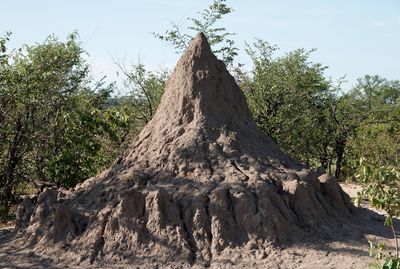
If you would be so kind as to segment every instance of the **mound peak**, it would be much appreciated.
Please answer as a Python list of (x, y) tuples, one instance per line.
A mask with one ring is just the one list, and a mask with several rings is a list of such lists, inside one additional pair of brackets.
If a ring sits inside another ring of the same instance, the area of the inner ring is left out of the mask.
[[(178, 62), (168, 83), (158, 113), (164, 116), (170, 116), (169, 112), (172, 112), (170, 119), (176, 118), (178, 121), (184, 119), (181, 124), (189, 124), (193, 119), (197, 122), (204, 121), (204, 125), (216, 127), (224, 125), (243, 124), (241, 123), (249, 124), (252, 120), (245, 98), (243, 94), (235, 82), (234, 78), (230, 75), (222, 61), (218, 60), (212, 52), (209, 44), (203, 33), (199, 33), (190, 44), (186, 51)], [(156, 114), (155, 121), (159, 119)]]
[[(249, 124), (252, 120), (245, 98), (243, 94), (226, 68), (223, 62), (217, 59), (212, 52), (209, 44), (203, 33), (199, 33), (190, 44), (185, 52), (178, 62), (166, 86), (165, 92), (158, 110), (152, 122), (157, 122), (161, 121), (165, 124), (186, 126), (193, 123), (199, 127), (215, 127), (228, 126), (233, 128), (240, 129), (241, 127), (232, 125), (239, 124)], [(153, 127), (152, 123), (149, 127)]]
[(185, 52), (178, 62), (169, 80), (157, 111), (151, 121), (140, 134), (128, 154), (124, 159), (126, 163), (121, 166), (126, 167), (128, 163), (135, 163), (132, 171), (136, 169), (165, 178), (178, 177), (202, 182), (217, 181), (233, 181), (255, 179), (280, 169), (296, 169), (300, 167), (278, 149), (274, 143), (259, 130), (253, 120), (244, 95), (222, 61), (218, 60), (212, 52), (209, 44), (204, 34), (199, 33), (190, 44)]
[[(165, 92), (155, 115), (136, 138), (126, 153), (115, 162), (112, 167), (96, 177), (89, 179), (70, 191), (48, 189), (41, 193), (35, 205), (26, 200), (20, 208), (18, 215), (18, 228), (42, 253), (72, 259), (79, 263), (112, 263), (117, 260), (132, 264), (154, 267), (168, 263), (185, 263), (189, 266), (195, 263), (206, 266), (236, 255), (257, 260), (265, 259), (272, 245), (291, 240), (291, 235), (322, 227), (327, 231), (332, 223), (338, 222), (338, 216), (350, 214), (348, 199), (333, 178), (326, 176), (321, 178), (314, 172), (296, 163), (280, 151), (274, 143), (258, 129), (252, 118), (244, 95), (222, 62), (215, 57), (204, 35), (199, 32), (178, 62), (166, 86)], [(65, 248), (69, 249), (70, 256), (65, 256)]]

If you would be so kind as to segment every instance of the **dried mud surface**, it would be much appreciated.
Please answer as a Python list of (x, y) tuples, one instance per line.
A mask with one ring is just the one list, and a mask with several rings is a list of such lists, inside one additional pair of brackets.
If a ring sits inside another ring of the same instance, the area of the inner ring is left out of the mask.
[[(238, 255), (216, 261), (211, 262), (209, 268), (276, 268), (285, 269), (300, 268), (304, 269), (343, 268), (354, 269), (368, 268), (368, 263), (372, 261), (369, 255), (369, 247), (368, 240), (372, 240), (385, 243), (389, 246), (393, 244), (390, 230), (383, 226), (383, 215), (365, 208), (361, 210), (349, 220), (349, 224), (333, 229), (329, 235), (325, 234), (321, 235), (317, 233), (310, 234), (308, 238), (299, 238), (290, 244), (270, 249), (261, 254), (254, 252), (254, 257), (245, 257)], [(133, 263), (119, 262), (112, 263), (108, 262), (90, 265), (76, 264), (74, 260), (63, 257), (46, 256), (36, 251), (31, 247), (20, 247), (26, 243), (23, 237), (11, 234), (11, 230), (8, 228), (0, 232), (0, 268), (117, 268), (202, 268), (206, 266), (182, 264), (178, 262), (158, 263), (151, 260), (137, 260)], [(354, 184), (341, 184), (343, 190), (351, 196), (355, 196), (360, 187)], [(389, 247), (387, 251), (394, 250)]]

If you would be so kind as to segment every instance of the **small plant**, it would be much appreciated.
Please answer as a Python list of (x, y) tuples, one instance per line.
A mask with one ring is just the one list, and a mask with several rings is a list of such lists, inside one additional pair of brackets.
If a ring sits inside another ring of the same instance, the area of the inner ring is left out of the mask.
[(369, 263), (369, 267), (379, 269), (399, 269), (400, 267), (399, 259), (394, 257), (390, 252), (387, 256), (383, 251), (385, 247), (385, 244), (381, 243), (375, 243), (371, 241), (369, 241), (370, 247), (370, 256), (374, 258), (375, 258), (375, 262)]
[(380, 210), (384, 210), (387, 214), (384, 225), (390, 227), (393, 233), (395, 244), (395, 253), (390, 253), (384, 256), (383, 251), (384, 245), (379, 243), (376, 245), (372, 242), (370, 242), (370, 255), (375, 258), (377, 262), (370, 265), (376, 268), (389, 269), (400, 269), (400, 264), (398, 238), (396, 232), (394, 219), (400, 216), (400, 172), (394, 167), (385, 166), (375, 167), (362, 158), (360, 161), (361, 172), (358, 177), (363, 187), (362, 191), (358, 193), (355, 203), (358, 207), (363, 196), (364, 197), (368, 197), (370, 201), (371, 206)]
[(157, 38), (171, 44), (175, 49), (178, 54), (187, 49), (188, 45), (193, 38), (193, 33), (202, 32), (205, 34), (215, 54), (219, 55), (228, 67), (232, 66), (235, 59), (238, 54), (238, 49), (235, 45), (235, 41), (231, 38), (236, 35), (235, 33), (227, 32), (226, 28), (222, 27), (218, 25), (219, 21), (225, 16), (233, 12), (234, 10), (226, 4), (226, 0), (214, 0), (207, 8), (200, 12), (198, 12), (199, 18), (186, 18), (190, 25), (185, 29), (177, 24), (172, 22), (172, 29), (166, 30), (164, 34), (154, 33), (152, 34)]

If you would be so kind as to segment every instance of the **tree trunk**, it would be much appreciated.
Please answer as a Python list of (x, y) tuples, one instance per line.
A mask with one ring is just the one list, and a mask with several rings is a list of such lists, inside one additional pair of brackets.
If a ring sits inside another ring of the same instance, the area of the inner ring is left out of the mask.
[(346, 141), (347, 143), (346, 138), (342, 137), (338, 137), (340, 138), (336, 139), (336, 145), (335, 149), (337, 158), (336, 159), (336, 163), (335, 176), (338, 180), (340, 178), (342, 166), (343, 165), (345, 149)]
[(323, 151), (319, 158), (321, 166), (325, 171), (326, 172), (328, 170), (329, 166), (329, 159), (328, 148), (328, 144), (324, 143), (323, 146)]
[(7, 163), (4, 168), (4, 169), (0, 175), (0, 201), (3, 208), (3, 213), (8, 215), (9, 209), (9, 205), (13, 197), (13, 190), (17, 182), (16, 181), (15, 173), (17, 166), (20, 162), (22, 158), (24, 153), (26, 152), (27, 146), (25, 143), (26, 137), (23, 132), (25, 130), (20, 120), (17, 120), (16, 124), (15, 133), (12, 141), (10, 146), (8, 150), (7, 159), (8, 157)]

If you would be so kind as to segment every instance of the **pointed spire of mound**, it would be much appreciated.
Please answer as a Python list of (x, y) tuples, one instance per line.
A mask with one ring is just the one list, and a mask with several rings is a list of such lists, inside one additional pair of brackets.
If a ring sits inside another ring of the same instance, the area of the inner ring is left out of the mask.
[[(159, 108), (153, 121), (166, 120), (168, 117), (168, 122), (175, 121), (179, 124), (188, 124), (194, 120), (203, 124), (210, 125), (215, 127), (223, 125), (227, 126), (242, 124), (244, 123), (248, 125), (252, 120), (244, 95), (236, 83), (233, 77), (228, 72), (224, 63), (216, 58), (212, 51), (204, 33), (198, 33), (178, 62), (166, 86), (165, 93), (161, 101)], [(235, 129), (239, 127), (231, 126)]]
[(191, 42), (189, 45), (182, 58), (186, 57), (185, 56), (185, 55), (189, 55), (189, 57), (198, 58), (205, 58), (209, 60), (208, 56), (209, 57), (215, 58), (217, 60), (211, 49), (210, 45), (205, 35), (201, 32), (199, 32)]

